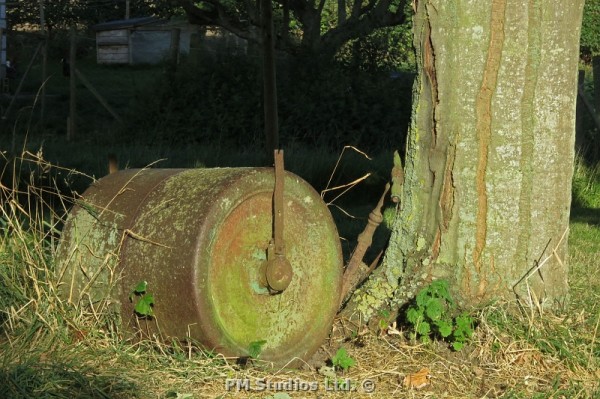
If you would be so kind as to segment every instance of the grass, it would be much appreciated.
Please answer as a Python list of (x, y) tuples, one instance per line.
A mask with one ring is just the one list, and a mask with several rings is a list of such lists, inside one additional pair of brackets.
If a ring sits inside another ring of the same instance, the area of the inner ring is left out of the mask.
[[(151, 164), (155, 167), (162, 168), (231, 167), (257, 167), (268, 165), (259, 149), (253, 148), (215, 151), (213, 147), (197, 145), (184, 147), (172, 146), (155, 146), (135, 144), (114, 145), (83, 140), (68, 142), (61, 138), (34, 139), (22, 144), (30, 154), (40, 154), (50, 164), (60, 167), (56, 172), (58, 190), (62, 192), (75, 191), (82, 194), (92, 180), (100, 178), (108, 173), (108, 154), (116, 154), (121, 168), (142, 168)], [(336, 200), (336, 196), (343, 190), (337, 190), (327, 193), (323, 198), (328, 202), (332, 202), (330, 208), (340, 231), (344, 253), (347, 257), (355, 246), (357, 236), (365, 226), (369, 213), (377, 202), (383, 190), (392, 162), (392, 152), (382, 152), (369, 160), (359, 153), (348, 149), (336, 153), (323, 148), (311, 149), (304, 146), (285, 149), (285, 168), (306, 180), (319, 192), (329, 187), (342, 186), (369, 174), (368, 178)], [(388, 233), (385, 229), (379, 229), (375, 236), (375, 243), (368, 253), (366, 258), (372, 260), (383, 247)], [(328, 182), (335, 168), (333, 178)], [(70, 173), (73, 169), (80, 173)], [(0, 167), (4, 164), (0, 158)]]
[[(62, 44), (63, 50), (51, 49), (47, 67), (46, 81), (42, 80), (41, 56), (36, 59), (24, 82), (21, 93), (12, 112), (8, 117), (6, 125), (20, 132), (27, 131), (38, 138), (57, 137), (65, 134), (69, 112), (69, 102), (70, 88), (69, 77), (63, 76), (60, 60), (63, 56), (68, 58), (68, 41)], [(79, 49), (86, 53), (78, 56), (77, 70), (80, 70), (101, 95), (107, 100), (108, 104), (120, 114), (139, 96), (142, 89), (149, 87), (157, 81), (164, 70), (153, 66), (139, 66), (131, 67), (100, 65), (95, 62), (94, 40), (80, 38)], [(79, 80), (76, 84), (78, 125), (78, 134), (83, 137), (96, 136), (111, 138), (116, 130), (116, 125), (111, 115)], [(14, 93), (37, 44), (37, 38), (28, 38), (19, 50), (21, 60), (18, 78), (11, 82), (11, 91)], [(41, 98), (37, 97), (34, 107), (31, 99), (39, 94), (43, 84), (45, 88), (47, 97), (43, 128), (40, 119)], [(3, 114), (11, 97), (2, 97), (0, 102)]]
[[(312, 365), (299, 370), (271, 369), (259, 361), (243, 366), (230, 359), (203, 350), (192, 344), (166, 343), (151, 340), (134, 343), (124, 340), (111, 315), (94, 313), (68, 305), (58, 296), (53, 253), (60, 224), (69, 205), (69, 197), (55, 195), (61, 179), (69, 172), (51, 165), (32, 154), (26, 153), (13, 163), (7, 163), (4, 174), (11, 177), (2, 179), (0, 229), (0, 398), (96, 398), (273, 397), (274, 391), (228, 392), (224, 386), (228, 378), (248, 378), (253, 384), (259, 379), (283, 382), (294, 380), (318, 383), (318, 392), (285, 392), (291, 397), (370, 397), (383, 398), (398, 396), (413, 398), (436, 397), (461, 398), (470, 397), (537, 398), (600, 398), (600, 272), (600, 226), (597, 210), (590, 207), (599, 184), (596, 174), (582, 168), (576, 178), (586, 182), (574, 209), (570, 232), (571, 306), (564, 314), (511, 311), (509, 304), (497, 303), (479, 310), (475, 316), (479, 322), (472, 341), (461, 352), (452, 352), (442, 343), (416, 344), (408, 339), (408, 333), (387, 328), (377, 334), (337, 319), (332, 337), (322, 349), (325, 358), (332, 359), (341, 344), (356, 364), (345, 372), (337, 371), (337, 379), (349, 379), (357, 390), (352, 392), (331, 391), (331, 381)], [(404, 385), (405, 377), (427, 368), (428, 385), (421, 389), (409, 389)], [(374, 394), (366, 394), (359, 384), (371, 379), (377, 388)], [(91, 178), (70, 171), (82, 179)], [(21, 170), (21, 174), (7, 172)]]
[[(13, 159), (0, 155), (0, 398), (234, 398), (275, 398), (274, 391), (227, 392), (225, 382), (232, 378), (286, 382), (292, 380), (318, 382), (318, 392), (286, 392), (290, 397), (387, 398), (391, 397), (424, 398), (600, 398), (600, 169), (578, 162), (575, 169), (573, 206), (569, 240), (571, 303), (564, 313), (515, 312), (508, 303), (495, 303), (475, 312), (478, 323), (473, 339), (461, 352), (451, 352), (444, 343), (417, 344), (410, 341), (408, 332), (385, 327), (378, 334), (337, 319), (331, 339), (321, 349), (322, 358), (332, 360), (341, 345), (356, 364), (335, 377), (351, 381), (356, 392), (326, 391), (329, 378), (311, 364), (299, 370), (271, 369), (259, 360), (245, 366), (191, 344), (157, 342), (150, 340), (133, 343), (125, 340), (112, 314), (79, 309), (65, 303), (58, 293), (54, 252), (59, 232), (72, 199), (70, 189), (82, 192), (93, 180), (106, 174), (107, 154), (117, 154), (122, 167), (143, 167), (161, 158), (160, 167), (264, 166), (265, 162), (256, 149), (217, 151), (207, 146), (173, 147), (109, 144), (84, 129), (113, 134), (102, 109), (89, 107), (95, 100), (88, 95), (82, 113), (86, 118), (81, 136), (69, 144), (59, 137), (32, 130), (27, 139), (19, 137), (25, 152)], [(371, 161), (353, 152), (345, 154), (332, 185), (341, 185), (371, 171), (372, 175), (331, 208), (343, 238), (342, 243), (347, 258), (377, 199), (391, 167), (391, 153), (384, 152)], [(286, 168), (300, 175), (319, 191), (324, 189), (340, 154), (321, 149), (297, 147), (286, 149)], [(148, 83), (156, 71), (141, 69), (129, 77), (130, 71), (118, 68), (87, 73), (88, 77), (108, 75), (112, 82), (93, 81), (94, 85), (109, 91), (116, 107), (124, 106), (137, 87)], [(66, 108), (59, 112), (48, 112), (50, 125), (61, 131), (66, 123), (54, 115), (66, 115), (67, 94), (57, 65), (52, 65), (48, 91), (59, 96), (52, 106)], [(408, 389), (404, 378), (427, 368), (428, 385), (420, 389)], [(371, 379), (377, 388), (373, 394), (365, 393), (360, 384)], [(378, 229), (375, 246), (381, 248), (385, 244), (386, 230)], [(85, 72), (104, 67), (85, 64)], [(350, 218), (342, 210), (357, 216)]]

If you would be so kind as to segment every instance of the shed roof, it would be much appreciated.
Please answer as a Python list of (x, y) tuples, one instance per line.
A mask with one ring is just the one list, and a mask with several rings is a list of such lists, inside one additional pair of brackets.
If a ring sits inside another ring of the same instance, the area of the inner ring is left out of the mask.
[(99, 24), (92, 26), (92, 30), (98, 31), (115, 30), (120, 29), (133, 28), (141, 26), (163, 23), (165, 21), (153, 16), (148, 17), (143, 17), (111, 21)]

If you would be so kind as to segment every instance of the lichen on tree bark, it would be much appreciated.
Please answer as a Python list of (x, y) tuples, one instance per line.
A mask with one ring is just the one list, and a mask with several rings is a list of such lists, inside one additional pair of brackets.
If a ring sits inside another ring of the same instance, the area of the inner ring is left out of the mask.
[(417, 0), (413, 23), (418, 72), (414, 87), (412, 117), (405, 158), (405, 178), (400, 206), (383, 264), (355, 296), (353, 305), (367, 319), (383, 306), (397, 306), (406, 302), (422, 284), (440, 278), (449, 279), (455, 295), (466, 305), (476, 305), (492, 299), (521, 300), (543, 306), (565, 302), (568, 293), (565, 231), (568, 227), (574, 144), (574, 133), (579, 31), (583, 0), (571, 0), (560, 3), (548, 0), (511, 1), (507, 0), (459, 1)]

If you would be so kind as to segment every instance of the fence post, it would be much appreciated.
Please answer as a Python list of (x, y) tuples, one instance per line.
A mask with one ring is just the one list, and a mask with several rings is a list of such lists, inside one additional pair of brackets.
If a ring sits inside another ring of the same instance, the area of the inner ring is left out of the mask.
[(70, 87), (70, 108), (67, 133), (67, 141), (69, 141), (76, 136), (76, 111), (77, 113), (76, 104), (76, 75), (75, 71), (76, 67), (76, 32), (73, 24), (70, 29), (70, 48), (69, 65)]
[[(576, 126), (575, 149), (576, 153), (580, 154), (580, 155), (585, 157), (585, 153), (589, 150), (587, 141), (585, 135), (584, 126), (583, 121), (585, 113), (585, 105), (581, 97), (577, 95), (576, 110)], [(585, 77), (585, 70), (579, 68), (578, 77), (578, 87), (584, 85)]]

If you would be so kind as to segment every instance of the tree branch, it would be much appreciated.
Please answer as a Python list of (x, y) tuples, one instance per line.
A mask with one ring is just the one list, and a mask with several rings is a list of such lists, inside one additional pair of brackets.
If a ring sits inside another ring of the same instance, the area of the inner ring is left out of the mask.
[(325, 0), (320, 0), (319, 6), (318, 6), (317, 10), (319, 14), (320, 16), (321, 14), (325, 4)]
[(257, 21), (253, 19), (243, 21), (231, 15), (225, 7), (217, 0), (204, 0), (204, 3), (209, 5), (211, 8), (207, 10), (199, 8), (190, 0), (177, 0), (186, 13), (190, 23), (202, 26), (208, 26), (212, 25), (221, 27), (241, 38), (259, 43), (259, 39), (250, 27), (258, 26)]
[[(390, 11), (391, 0), (371, 0), (365, 5), (359, 0), (353, 2), (350, 17), (338, 21), (338, 26), (321, 35), (320, 26), (325, 0), (319, 0), (315, 9), (315, 0), (272, 0), (284, 7), (286, 13), (291, 12), (301, 25), (303, 32), (301, 41), (299, 45), (293, 45), (293, 40), (283, 31), (276, 44), (276, 48), (283, 49), (288, 52), (294, 53), (301, 49), (317, 53), (323, 58), (332, 58), (342, 45), (350, 40), (368, 35), (378, 28), (397, 25), (406, 21), (404, 10), (408, 0), (401, 0), (395, 12)], [(247, 15), (246, 19), (240, 16), (241, 13), (230, 9), (223, 4), (221, 0), (203, 0), (201, 4), (206, 5), (206, 9), (196, 5), (193, 0), (173, 0), (182, 7), (188, 16), (190, 23), (206, 26), (211, 25), (219, 26), (239, 37), (260, 44), (260, 19), (257, 13), (259, 8), (249, 0), (241, 0), (240, 4), (244, 4)]]
[(396, 12), (392, 13), (389, 9), (390, 0), (381, 0), (370, 11), (365, 8), (358, 15), (354, 15), (354, 10), (351, 17), (341, 24), (325, 33), (321, 39), (321, 54), (325, 56), (334, 56), (337, 49), (347, 41), (368, 35), (377, 29), (390, 26), (395, 26), (403, 23), (407, 20), (404, 11), (404, 7), (406, 4), (406, 0), (404, 0), (399, 4)]
[(357, 17), (360, 15), (362, 2), (361, 0), (354, 0), (353, 7), (352, 5), (351, 17)]

